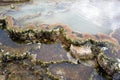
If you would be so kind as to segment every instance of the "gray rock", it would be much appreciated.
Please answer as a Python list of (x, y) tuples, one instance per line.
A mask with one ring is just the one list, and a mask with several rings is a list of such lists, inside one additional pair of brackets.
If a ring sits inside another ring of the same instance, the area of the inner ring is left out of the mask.
[(115, 73), (113, 76), (113, 80), (120, 80), (120, 73)]

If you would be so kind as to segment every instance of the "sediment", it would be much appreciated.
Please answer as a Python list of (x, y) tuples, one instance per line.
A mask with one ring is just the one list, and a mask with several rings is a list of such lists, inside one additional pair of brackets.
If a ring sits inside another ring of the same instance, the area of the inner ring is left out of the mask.
[(9, 4), (18, 3), (27, 2), (31, 0), (0, 0), (0, 6), (9, 5)]
[[(74, 59), (79, 60), (97, 60), (97, 62), (96, 64), (102, 68), (109, 76), (116, 74), (120, 72), (120, 64), (119, 60), (115, 59), (115, 60), (105, 54), (103, 48), (110, 48), (114, 55), (114, 51), (118, 50), (119, 48), (117, 40), (113, 38), (103, 34), (98, 34), (97, 36), (97, 40), (96, 37), (93, 35), (83, 34), (82, 37), (78, 37), (77, 35), (73, 34), (72, 35), (73, 31), (70, 28), (65, 25), (61, 24), (49, 25), (42, 25), (38, 27), (34, 26), (21, 28), (16, 25), (14, 25), (14, 23), (12, 19), (12, 17), (8, 17), (5, 19), (1, 20), (1, 29), (5, 30), (9, 35), (12, 40), (18, 43), (25, 44), (32, 43), (30, 44), (37, 43), (43, 43), (47, 44), (58, 43), (62, 43), (63, 48), (67, 50)], [(53, 64), (65, 62), (69, 63), (74, 64), (73, 62), (69, 61), (52, 62), (46, 63), (40, 61), (35, 59), (33, 59), (31, 55), (26, 53), (25, 55), (22, 54), (20, 55), (10, 55), (3, 53), (1, 53), (1, 57), (0, 59), (2, 64), (1, 67), (6, 66), (4, 65), (9, 65), (9, 63), (16, 63), (16, 61), (20, 62), (21, 65), (21, 60), (24, 62), (27, 58), (27, 61), (31, 64), (26, 64), (26, 65), (26, 69), (31, 67), (28, 66), (33, 66), (38, 64), (43, 68), (43, 72), (39, 71), (42, 73), (33, 73), (29, 72), (32, 74), (37, 74), (41, 75), (41, 79), (42, 78), (46, 76), (49, 78), (53, 79), (51, 80), (55, 80), (59, 79), (57, 78), (48, 71), (48, 66), (51, 64)], [(6, 73), (8, 79), (15, 79), (13, 78), (15, 77), (12, 75), (16, 73)], [(36, 72), (36, 71), (33, 67), (33, 71)], [(19, 72), (17, 75), (20, 74)], [(116, 43), (113, 42), (116, 41)], [(28, 70), (27, 70), (28, 72), (30, 71)], [(27, 74), (27, 72), (24, 73)], [(38, 77), (35, 78), (38, 79)], [(24, 67), (25, 67), (25, 66), (21, 66)], [(45, 70), (45, 75), (44, 73)], [(25, 78), (28, 79), (30, 78)], [(78, 62), (77, 64), (79, 64)], [(32, 78), (30, 79), (32, 80)]]

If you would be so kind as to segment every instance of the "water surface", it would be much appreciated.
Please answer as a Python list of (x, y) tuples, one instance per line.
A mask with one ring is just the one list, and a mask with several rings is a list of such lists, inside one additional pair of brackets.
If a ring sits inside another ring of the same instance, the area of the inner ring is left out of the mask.
[[(2, 6), (0, 9), (0, 13), (3, 15), (7, 16), (9, 15), (14, 17), (16, 21), (19, 26), (24, 26), (30, 24), (40, 25), (41, 24), (53, 24), (60, 23), (65, 24), (69, 26), (75, 31), (82, 32), (86, 32), (96, 34), (99, 32), (108, 33), (113, 29), (113, 24), (117, 25), (115, 27), (119, 24), (116, 19), (118, 18), (111, 18), (110, 18), (112, 14), (114, 16), (112, 17), (116, 17), (120, 15), (116, 14), (120, 12), (111, 13), (111, 15), (108, 15), (106, 14), (113, 10), (113, 8), (111, 9), (110, 7), (109, 12), (105, 11), (106, 10), (108, 10), (107, 6), (111, 6), (110, 5), (110, 4), (118, 10), (120, 9), (115, 6), (116, 3), (119, 7), (119, 1), (115, 2), (111, 1), (102, 1), (98, 2), (101, 4), (97, 5), (98, 3), (94, 0), (88, 1), (90, 0), (74, 0), (76, 1), (70, 0), (66, 0), (62, 1), (58, 0), (59, 1), (55, 0), (54, 1), (52, 0), (34, 0), (30, 3), (22, 4), (15, 4), (15, 9), (11, 9), (7, 6), (4, 11)], [(105, 5), (105, 3), (108, 3), (109, 5)], [(106, 8), (104, 9), (103, 10), (103, 5)]]

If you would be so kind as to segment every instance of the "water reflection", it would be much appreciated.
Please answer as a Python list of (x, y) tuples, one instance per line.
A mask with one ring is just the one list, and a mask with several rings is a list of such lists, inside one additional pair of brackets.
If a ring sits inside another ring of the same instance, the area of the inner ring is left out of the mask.
[[(68, 0), (61, 1), (57, 1), (45, 0), (46, 1), (38, 0), (34, 0), (32, 3), (22, 4), (18, 6), (16, 5), (15, 4), (16, 8), (11, 10), (11, 9), (6, 10), (2, 12), (1, 10), (2, 15), (9, 15), (14, 17), (18, 23), (19, 26), (23, 26), (29, 24), (33, 24), (37, 25), (42, 24), (47, 24), (62, 23), (67, 25), (71, 27), (74, 31), (85, 32), (91, 33), (95, 34), (99, 32), (108, 33), (112, 30), (111, 29), (110, 27), (104, 27), (107, 26), (101, 23), (100, 24), (101, 17), (99, 21), (98, 19), (100, 18), (96, 16), (97, 14), (96, 15), (91, 15), (92, 17), (91, 17), (87, 15), (92, 13), (93, 12), (94, 14), (94, 11), (90, 11), (92, 12), (90, 13), (88, 6), (89, 8), (90, 6), (90, 10), (93, 9), (99, 10), (98, 7), (92, 6), (91, 8), (91, 4), (92, 4), (91, 2), (89, 6), (88, 3), (83, 1), (79, 1), (79, 0), (73, 2), (73, 0), (68, 1)], [(85, 8), (87, 12), (88, 10), (88, 14), (85, 13), (84, 15), (83, 10)], [(109, 21), (105, 21), (105, 24), (109, 23)], [(96, 18), (91, 19), (94, 16)], [(101, 15), (97, 15), (99, 16), (101, 16)], [(95, 22), (98, 21), (97, 23)], [(87, 5), (88, 7), (86, 7)], [(96, 19), (97, 17), (97, 21)]]

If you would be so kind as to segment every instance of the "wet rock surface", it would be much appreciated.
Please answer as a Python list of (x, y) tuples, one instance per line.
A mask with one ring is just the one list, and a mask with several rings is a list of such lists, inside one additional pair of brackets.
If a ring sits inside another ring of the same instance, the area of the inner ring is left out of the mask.
[[(104, 51), (107, 47), (111, 49), (111, 54), (115, 55), (114, 54), (114, 51), (117, 50), (118, 45), (115, 44), (110, 42), (102, 41), (97, 40), (93, 39), (78, 38), (70, 39), (73, 34), (70, 33), (72, 32), (70, 29), (66, 28), (62, 25), (62, 27), (57, 27), (61, 25), (53, 25), (48, 28), (50, 29), (42, 28), (36, 27), (36, 29), (31, 27), (23, 28), (9, 27), (5, 28), (5, 29), (8, 34), (4, 34), (10, 36), (11, 40), (7, 37), (10, 42), (15, 43), (15, 45), (7, 44), (9, 43), (9, 41), (6, 45), (5, 42), (1, 40), (3, 46), (0, 46), (1, 50), (1, 73), (4, 73), (8, 80), (19, 79), (25, 80), (27, 79), (32, 80), (37, 79), (35, 80), (44, 79), (50, 80), (48, 79), (55, 80), (59, 80), (57, 79), (64, 80), (77, 80), (81, 79), (82, 80), (86, 80), (90, 79), (93, 80), (92, 73), (96, 72), (97, 68), (101, 67), (106, 74), (105, 75), (109, 76), (109, 80), (110, 79), (114, 78), (114, 76), (111, 77), (111, 75), (118, 73), (120, 69), (120, 62), (117, 60), (110, 59), (110, 57), (115, 58), (115, 57), (105, 55)], [(85, 61), (90, 60), (94, 61), (93, 62), (92, 65), (87, 64), (89, 63), (84, 64), (80, 64), (80, 63), (84, 63), (84, 59)], [(77, 76), (72, 77), (70, 76), (74, 74)], [(16, 44), (16, 48), (15, 48), (11, 46), (15, 46)], [(17, 67), (12, 67), (12, 65), (14, 65)], [(21, 69), (19, 65), (19, 63), (21, 65)], [(3, 66), (5, 66), (3, 70), (2, 69)], [(103, 76), (103, 78), (108, 78), (104, 76)], [(81, 71), (83, 74), (80, 75)], [(69, 73), (72, 71), (74, 73)], [(18, 43), (22, 43), (23, 44), (18, 44)], [(38, 72), (39, 73), (34, 73), (34, 72)], [(40, 68), (40, 71), (36, 71), (39, 70)], [(35, 30), (38, 29), (39, 28), (39, 30)], [(6, 73), (3, 72), (5, 71)]]
[(92, 59), (94, 57), (93, 53), (91, 49), (90, 42), (88, 46), (86, 43), (86, 45), (79, 47), (71, 45), (70, 47), (71, 55), (78, 59)]
[(59, 80), (86, 80), (90, 79), (91, 76), (94, 70), (93, 68), (86, 66), (85, 66), (81, 64), (75, 65), (76, 64), (65, 63), (62, 63), (58, 64), (50, 65), (49, 69), (51, 73), (52, 74), (57, 77), (61, 79)]
[(0, 0), (0, 6), (8, 5), (12, 3), (23, 2), (27, 2), (31, 0)]
[[(30, 24), (23, 27), (24, 28), (20, 27), (14, 18), (10, 16), (8, 16), (4, 18), (0, 18), (0, 71), (0, 80), (53, 80), (119, 80), (120, 78), (119, 74), (120, 72), (120, 46), (118, 45), (119, 39), (119, 29), (112, 33), (111, 36), (101, 33), (94, 35), (87, 33), (81, 33), (72, 31), (69, 27), (69, 26), (62, 24), (55, 24), (51, 25), (47, 24), (35, 25)], [(25, 1), (23, 0), (2, 0), (0, 4), (5, 5), (9, 3), (11, 4), (10, 8), (14, 10), (6, 10), (10, 13), (8, 14), (13, 13), (17, 10), (19, 12), (20, 8), (15, 8), (13, 4), (10, 3), (23, 2)], [(37, 16), (35, 12), (35, 15), (31, 15), (25, 16), (19, 21), (26, 21), (26, 19), (31, 19), (31, 21), (34, 17), (38, 17), (42, 14), (38, 13)], [(62, 12), (64, 12), (64, 8), (67, 8), (64, 6), (60, 6), (65, 4), (56, 4), (56, 8), (57, 8)], [(54, 13), (50, 11), (45, 15), (50, 18), (51, 14), (53, 16)], [(6, 16), (7, 12), (2, 12), (5, 14), (1, 14)], [(38, 22), (35, 23), (38, 24)], [(66, 5), (69, 6), (71, 5)]]
[(63, 49), (61, 44), (49, 44), (45, 45), (47, 44), (42, 44), (41, 47), (37, 52), (37, 59), (39, 59), (44, 62), (50, 62), (55, 61), (55, 62), (67, 60), (66, 61), (68, 60), (67, 54), (67, 52), (65, 49), (64, 51), (64, 47)]
[(120, 73), (116, 73), (115, 75), (114, 73), (113, 80), (119, 80), (120, 78)]

